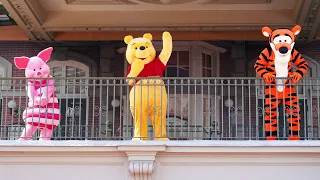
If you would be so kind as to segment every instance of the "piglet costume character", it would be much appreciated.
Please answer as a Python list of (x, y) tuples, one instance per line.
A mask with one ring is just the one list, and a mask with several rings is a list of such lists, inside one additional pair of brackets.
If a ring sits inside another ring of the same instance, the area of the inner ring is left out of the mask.
[[(26, 57), (15, 57), (14, 60), (16, 66), (20, 69), (25, 69), (25, 75), (28, 79), (28, 86), (26, 87), (27, 93), (29, 100), (27, 109), (23, 113), (23, 119), (27, 125), (23, 131), (19, 140), (29, 140), (39, 127), (40, 129), (40, 140), (50, 140), (52, 135), (53, 130), (59, 125), (61, 118), (59, 107), (58, 100), (55, 94), (54, 80), (50, 74), (50, 68), (46, 63), (50, 58), (53, 48), (51, 47), (42, 51), (36, 56), (30, 58)], [(36, 79), (38, 78), (49, 78), (47, 79)]]

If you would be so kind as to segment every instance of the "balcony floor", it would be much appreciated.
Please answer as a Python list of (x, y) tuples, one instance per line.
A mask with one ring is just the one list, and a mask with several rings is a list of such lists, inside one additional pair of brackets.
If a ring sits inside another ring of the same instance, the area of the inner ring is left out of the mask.
[(219, 141), (211, 140), (200, 140), (168, 141), (130, 141), (132, 140), (124, 141), (95, 141), (91, 140), (77, 141), (73, 140), (69, 141), (42, 141), (32, 140), (28, 141), (8, 140), (0, 140), (0, 147), (3, 146), (82, 146), (86, 147), (95, 146), (104, 146), (108, 147), (125, 145), (130, 146), (157, 146), (161, 145), (179, 147), (296, 147), (311, 146), (315, 147), (320, 146), (320, 141), (315, 140), (309, 141), (303, 141), (305, 140), (297, 141), (280, 140), (278, 141), (262, 141), (256, 140), (240, 141), (242, 140), (236, 141), (231, 141), (217, 140)]

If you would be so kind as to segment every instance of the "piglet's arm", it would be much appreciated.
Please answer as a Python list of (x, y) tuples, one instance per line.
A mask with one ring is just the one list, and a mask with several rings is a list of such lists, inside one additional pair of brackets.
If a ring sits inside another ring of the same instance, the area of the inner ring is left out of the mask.
[(45, 87), (41, 88), (42, 92), (42, 94), (41, 98), (50, 98), (55, 91), (54, 80), (55, 79), (48, 79), (47, 83), (47, 87), (46, 85)]

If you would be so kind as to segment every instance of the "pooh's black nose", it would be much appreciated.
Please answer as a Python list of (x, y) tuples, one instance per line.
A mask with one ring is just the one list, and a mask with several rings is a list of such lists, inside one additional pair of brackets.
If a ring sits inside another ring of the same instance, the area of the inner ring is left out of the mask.
[(279, 50), (280, 53), (282, 54), (286, 54), (288, 52), (288, 48), (286, 47), (281, 47)]
[(146, 49), (145, 46), (140, 46), (139, 50), (140, 49), (141, 50), (145, 50)]

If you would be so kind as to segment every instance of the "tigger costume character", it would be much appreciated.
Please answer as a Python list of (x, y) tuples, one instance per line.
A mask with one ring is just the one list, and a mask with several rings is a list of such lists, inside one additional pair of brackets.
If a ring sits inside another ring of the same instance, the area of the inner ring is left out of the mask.
[[(308, 64), (300, 54), (294, 47), (296, 35), (300, 34), (301, 27), (297, 25), (290, 30), (288, 29), (278, 29), (273, 31), (268, 27), (263, 27), (262, 32), (264, 36), (269, 38), (269, 43), (272, 49), (264, 48), (254, 66), (255, 69), (258, 76), (263, 77), (267, 85), (265, 88), (265, 131), (267, 140), (276, 140), (278, 128), (277, 125), (278, 107), (280, 103), (284, 103), (288, 115), (289, 136), (289, 140), (299, 140), (300, 122), (300, 108), (298, 104), (297, 92), (291, 84), (297, 83), (308, 71)], [(292, 63), (298, 68), (296, 72), (292, 72)], [(275, 78), (292, 78), (290, 80), (277, 79), (275, 82)]]

